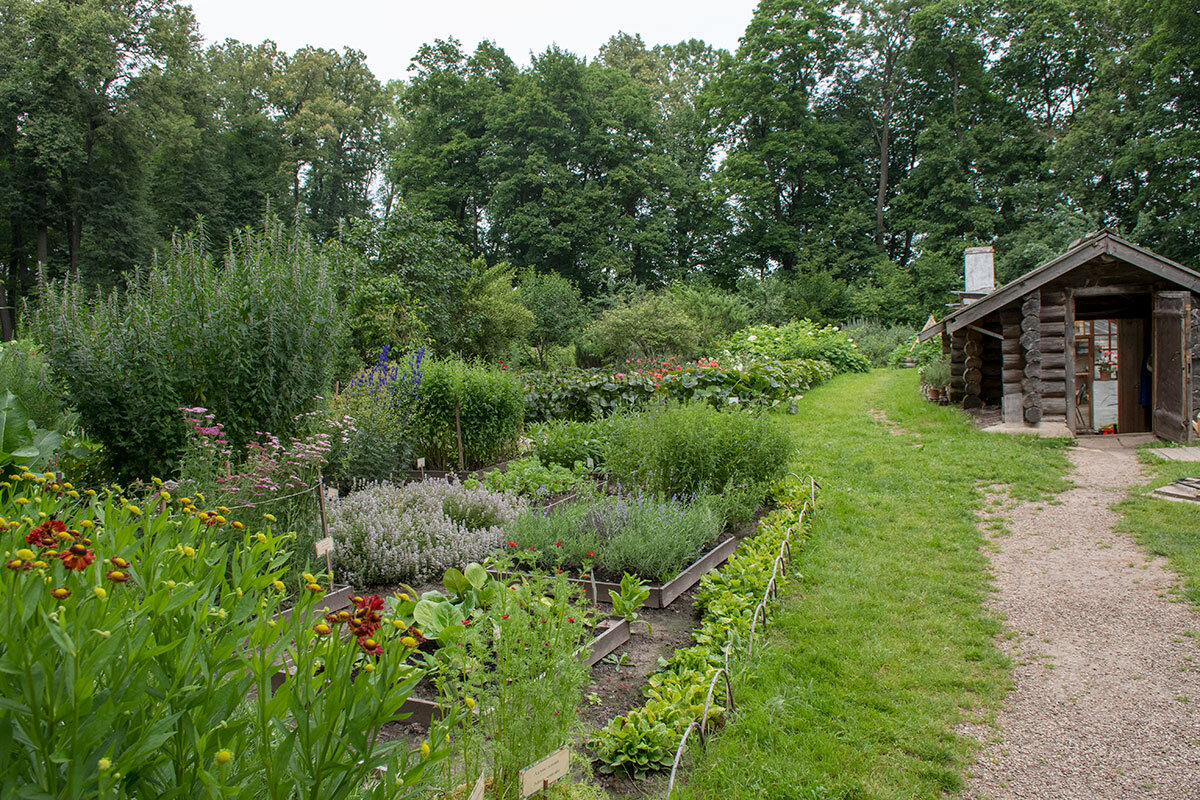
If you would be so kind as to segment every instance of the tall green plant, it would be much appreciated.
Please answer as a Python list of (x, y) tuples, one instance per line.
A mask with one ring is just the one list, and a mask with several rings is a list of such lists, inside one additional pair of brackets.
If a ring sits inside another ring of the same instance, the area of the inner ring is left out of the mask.
[(454, 360), (432, 360), (425, 363), (422, 380), (417, 392), (418, 410), (414, 423), (419, 456), (425, 457), (429, 467), (457, 466), (458, 450), (458, 430), (461, 426), (464, 459), (468, 467), (484, 466), (495, 462), (515, 451), (517, 438), (524, 420), (523, 390), (515, 377), (503, 370)]
[(261, 230), (241, 230), (233, 239), (221, 264), (209, 254), (201, 234), (179, 237), (162, 260), (128, 278), (125, 288), (102, 297), (91, 296), (76, 277), (55, 284), (41, 277), (41, 302), (32, 319), (34, 328), (90, 434), (102, 442), (111, 465), (122, 478), (173, 473), (186, 435), (179, 408), (199, 405), (212, 410), (225, 423), (232, 443), (237, 447), (262, 430), (287, 436), (295, 427), (295, 417), (326, 389), (342, 329), (331, 268), (312, 240), (269, 218)]

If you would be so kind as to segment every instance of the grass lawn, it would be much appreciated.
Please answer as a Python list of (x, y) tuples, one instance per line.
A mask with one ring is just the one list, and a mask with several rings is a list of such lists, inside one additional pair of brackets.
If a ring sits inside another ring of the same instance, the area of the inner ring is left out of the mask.
[(1115, 507), (1125, 517), (1118, 525), (1118, 529), (1131, 533), (1142, 547), (1153, 553), (1167, 558), (1173, 571), (1181, 576), (1183, 593), (1192, 602), (1200, 606), (1200, 508), (1192, 504), (1172, 502), (1148, 496), (1151, 490), (1179, 478), (1200, 475), (1200, 463), (1166, 461), (1150, 456), (1144, 448), (1139, 455), (1152, 477), (1149, 483), (1135, 488), (1127, 499)]
[[(824, 489), (808, 547), (798, 552), (793, 567), (802, 575), (773, 621), (771, 646), (735, 691), (741, 713), (702, 751), (698, 748), (685, 786), (673, 796), (707, 800), (747, 798), (940, 798), (961, 788), (975, 747), (953, 730), (964, 719), (988, 719), (1008, 687), (1007, 661), (993, 644), (1000, 624), (983, 609), (990, 578), (974, 511), (983, 503), (982, 484), (1009, 484), (1014, 496), (1030, 498), (1064, 490), (1067, 461), (1061, 442), (978, 433), (960, 412), (923, 402), (918, 396), (915, 370), (844, 376), (812, 391), (801, 404), (800, 414), (786, 418), (797, 436), (796, 470), (814, 473)], [(872, 417), (872, 410), (882, 411), (895, 429)]]

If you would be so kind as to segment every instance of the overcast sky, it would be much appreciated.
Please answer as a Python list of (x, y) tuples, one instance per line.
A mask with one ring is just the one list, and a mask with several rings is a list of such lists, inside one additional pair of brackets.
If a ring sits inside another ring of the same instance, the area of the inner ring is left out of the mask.
[(530, 51), (541, 52), (552, 43), (590, 59), (614, 32), (640, 33), (648, 46), (696, 38), (733, 51), (751, 17), (757, 0), (604, 0), (585, 2), (570, 0), (455, 0), (451, 2), (431, 0), (191, 0), (206, 42), (219, 42), (229, 37), (254, 44), (268, 38), (290, 51), (309, 44), (329, 48), (348, 46), (364, 51), (373, 72), (383, 81), (406, 77), (409, 61), (421, 44), (437, 38), (456, 37), (470, 51), (483, 38), (497, 42), (518, 64), (527, 64)]

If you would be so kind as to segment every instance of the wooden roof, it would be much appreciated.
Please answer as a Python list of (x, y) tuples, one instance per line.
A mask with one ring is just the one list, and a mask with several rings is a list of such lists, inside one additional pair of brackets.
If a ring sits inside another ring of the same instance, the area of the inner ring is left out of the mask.
[(1067, 252), (983, 297), (954, 311), (940, 322), (921, 331), (919, 335), (920, 341), (925, 341), (940, 333), (952, 333), (1013, 302), (1033, 291), (1098, 258), (1105, 256), (1122, 261), (1158, 277), (1194, 292), (1200, 293), (1200, 273), (1125, 240), (1105, 229), (1087, 236), (1075, 243)]

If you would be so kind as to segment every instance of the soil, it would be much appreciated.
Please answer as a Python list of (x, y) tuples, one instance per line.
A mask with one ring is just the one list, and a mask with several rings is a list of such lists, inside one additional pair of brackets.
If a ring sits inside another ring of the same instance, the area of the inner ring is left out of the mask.
[(1168, 570), (1164, 559), (1148, 556), (1131, 538), (1112, 530), (1119, 517), (1111, 508), (1141, 476), (1135, 450), (1112, 437), (1085, 438), (1071, 451), (1076, 487), (1047, 502), (1006, 503), (986, 515), (984, 520), (1003, 521), (1008, 529), (991, 537), (989, 547), (997, 591), (990, 605), (1006, 619), (1006, 634), (998, 644), (1012, 658), (1014, 687), (997, 718), (998, 731), (983, 723), (962, 726), (961, 732), (985, 741), (964, 796), (970, 800), (1120, 798), (1200, 798), (1200, 656), (1195, 638), (1200, 627), (1200, 613), (1174, 594), (1179, 579)]

